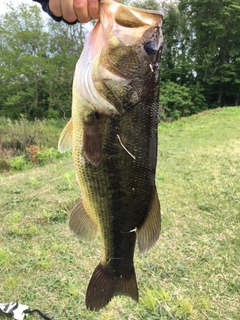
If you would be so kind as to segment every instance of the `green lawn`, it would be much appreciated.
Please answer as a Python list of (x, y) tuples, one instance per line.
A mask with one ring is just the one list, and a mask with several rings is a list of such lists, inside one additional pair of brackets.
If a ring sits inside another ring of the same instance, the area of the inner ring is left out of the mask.
[[(208, 319), (240, 319), (239, 307), (240, 303), (240, 260), (239, 256), (240, 240), (239, 224), (240, 208), (240, 108), (224, 108), (203, 113), (171, 123), (159, 125), (159, 151), (157, 175), (157, 185), (162, 207), (163, 217), (161, 238), (152, 250), (141, 256), (136, 248), (135, 267), (138, 280), (140, 300), (138, 304), (127, 297), (115, 297), (106, 308), (97, 313), (86, 310), (84, 300), (89, 279), (100, 258), (101, 249), (99, 238), (92, 244), (81, 242), (69, 231), (67, 223), (68, 216), (73, 204), (79, 193), (71, 159), (66, 158), (42, 167), (38, 167), (19, 173), (5, 173), (0, 175), (0, 304), (16, 300), (32, 309), (37, 308), (54, 320), (98, 319), (102, 320), (129, 319), (133, 320)], [(37, 315), (30, 319), (40, 319)]]

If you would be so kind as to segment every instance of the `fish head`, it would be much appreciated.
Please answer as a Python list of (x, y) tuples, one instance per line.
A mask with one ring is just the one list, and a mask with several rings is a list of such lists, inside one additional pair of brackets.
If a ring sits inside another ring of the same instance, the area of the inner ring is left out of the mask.
[(159, 59), (163, 40), (161, 26), (163, 17), (160, 11), (139, 9), (120, 4), (111, 0), (100, 0), (100, 19), (97, 23), (87, 39), (81, 56), (76, 68), (74, 83), (76, 89), (80, 96), (92, 106), (95, 111), (108, 115), (121, 114), (135, 105), (140, 101), (143, 91), (146, 87), (149, 77), (154, 77), (158, 80), (159, 72)]

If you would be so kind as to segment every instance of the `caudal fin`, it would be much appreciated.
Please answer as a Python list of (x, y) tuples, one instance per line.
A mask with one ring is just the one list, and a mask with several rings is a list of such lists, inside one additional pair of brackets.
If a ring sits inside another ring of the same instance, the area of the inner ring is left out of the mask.
[(96, 311), (106, 306), (114, 296), (121, 295), (129, 296), (134, 300), (138, 302), (138, 291), (135, 272), (134, 267), (131, 275), (126, 276), (122, 275), (118, 276), (112, 271), (107, 270), (100, 262), (94, 272), (90, 280), (87, 291), (86, 296), (86, 305), (88, 309)]

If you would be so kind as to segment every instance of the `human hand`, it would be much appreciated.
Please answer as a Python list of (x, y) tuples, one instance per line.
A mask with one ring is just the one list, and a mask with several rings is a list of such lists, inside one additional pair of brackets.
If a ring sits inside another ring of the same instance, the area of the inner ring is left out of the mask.
[(99, 18), (99, 0), (49, 0), (49, 7), (51, 11), (52, 14), (58, 17), (62, 17), (68, 22), (73, 22), (77, 20), (80, 22), (85, 23), (89, 21), (93, 18), (95, 19)]

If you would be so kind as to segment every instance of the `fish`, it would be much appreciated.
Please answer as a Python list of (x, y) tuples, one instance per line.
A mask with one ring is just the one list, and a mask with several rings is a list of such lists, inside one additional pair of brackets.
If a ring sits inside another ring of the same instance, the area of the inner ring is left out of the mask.
[(76, 65), (72, 93), (72, 116), (62, 133), (59, 140), (58, 148), (61, 153), (71, 149), (78, 184), (80, 188), (80, 197), (76, 202), (70, 214), (69, 223), (70, 229), (79, 237), (91, 242), (99, 235), (102, 248), (102, 255), (99, 263), (93, 273), (88, 285), (85, 302), (88, 309), (97, 311), (106, 306), (114, 296), (125, 295), (138, 302), (139, 296), (134, 263), (135, 244), (138, 244), (139, 252), (146, 252), (154, 245), (160, 236), (161, 222), (161, 210), (155, 180), (156, 172), (158, 139), (157, 135), (159, 95), (159, 63), (163, 41), (161, 25), (163, 17), (161, 11), (147, 10), (126, 6), (111, 0), (100, 0), (100, 18), (86, 39), (82, 53)]

